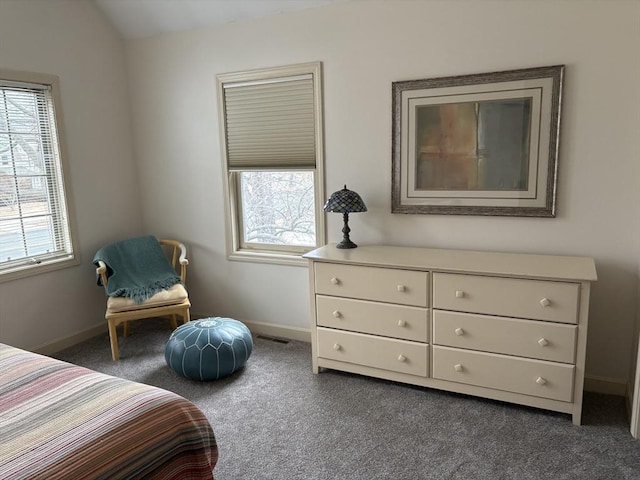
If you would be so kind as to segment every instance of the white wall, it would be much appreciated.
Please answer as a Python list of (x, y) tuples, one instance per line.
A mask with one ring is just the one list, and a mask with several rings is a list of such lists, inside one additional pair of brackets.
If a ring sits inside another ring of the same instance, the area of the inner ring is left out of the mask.
[[(215, 82), (215, 74), (319, 60), (323, 62), (327, 193), (346, 185), (362, 194), (370, 212), (351, 217), (352, 239), (357, 242), (521, 252), (587, 255), (596, 259), (600, 280), (593, 287), (586, 373), (593, 379), (626, 384), (632, 341), (638, 278), (638, 243), (640, 232), (637, 215), (630, 215), (639, 206), (640, 142), (640, 60), (638, 55), (640, 2), (634, 1), (437, 1), (367, 1), (334, 5), (265, 19), (129, 42), (126, 47), (136, 152), (140, 170), (151, 173), (140, 181), (145, 229), (182, 238), (191, 247), (189, 285), (195, 312), (308, 329), (307, 269), (227, 261), (225, 254), (223, 202)], [(390, 214), (391, 130), (391, 85), (393, 81), (495, 71), (558, 64), (567, 65), (559, 165), (558, 216), (554, 219), (409, 215)], [(328, 217), (329, 241), (340, 239), (340, 217)]]
[(105, 298), (103, 290), (95, 285), (94, 268), (91, 263), (95, 251), (104, 243), (140, 232), (141, 211), (137, 194), (137, 177), (133, 161), (123, 43), (92, 2), (69, 0), (0, 0), (0, 66), (4, 68), (59, 75), (60, 81), (63, 122), (65, 126), (71, 187), (75, 208), (75, 219), (78, 230), (81, 265), (33, 277), (0, 283), (0, 342), (31, 349), (55, 343), (99, 326), (105, 328), (104, 312)]
[[(536, 1), (357, 1), (270, 18), (126, 43), (126, 75), (122, 43), (91, 2), (68, 0), (0, 0), (0, 67), (59, 75), (82, 265), (64, 270), (0, 284), (0, 341), (32, 349), (103, 325), (104, 292), (94, 285), (91, 258), (98, 247), (111, 240), (145, 232), (182, 238), (190, 248), (189, 284), (195, 313), (230, 316), (249, 321), (270, 323), (302, 329), (309, 328), (307, 269), (227, 261), (224, 249), (224, 223), (215, 80), (218, 73), (320, 60), (324, 67), (325, 122), (327, 193), (347, 184), (363, 196), (370, 212), (351, 217), (352, 237), (356, 242), (523, 252), (589, 255), (595, 257), (600, 279), (593, 287), (586, 373), (592, 378), (626, 383), (631, 358), (640, 266), (640, 225), (638, 221), (640, 158), (640, 61), (638, 54), (640, 1)], [(558, 191), (558, 217), (554, 219), (495, 218), (390, 214), (391, 81), (485, 72), (565, 63), (566, 73)], [(329, 241), (340, 239), (340, 217), (328, 216)], [(135, 138), (134, 150), (130, 132), (129, 97)]]

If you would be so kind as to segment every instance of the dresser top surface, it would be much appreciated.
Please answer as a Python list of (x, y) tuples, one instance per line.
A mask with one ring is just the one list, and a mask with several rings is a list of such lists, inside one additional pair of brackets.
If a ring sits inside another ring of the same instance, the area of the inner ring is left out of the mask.
[(429, 270), (538, 278), (562, 280), (593, 281), (598, 280), (594, 260), (588, 257), (550, 255), (505, 253), (389, 246), (367, 245), (352, 249), (337, 249), (333, 243), (307, 253), (303, 257), (313, 261), (326, 262), (334, 262), (358, 265), (401, 268), (415, 270)]

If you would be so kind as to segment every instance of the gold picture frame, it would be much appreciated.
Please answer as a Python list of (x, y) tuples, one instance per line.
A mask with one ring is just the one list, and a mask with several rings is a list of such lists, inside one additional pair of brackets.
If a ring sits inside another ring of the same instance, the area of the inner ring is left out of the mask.
[(564, 65), (550, 66), (489, 73), (397, 82), (392, 82), (392, 164), (392, 213), (525, 216), (555, 217), (559, 139)]

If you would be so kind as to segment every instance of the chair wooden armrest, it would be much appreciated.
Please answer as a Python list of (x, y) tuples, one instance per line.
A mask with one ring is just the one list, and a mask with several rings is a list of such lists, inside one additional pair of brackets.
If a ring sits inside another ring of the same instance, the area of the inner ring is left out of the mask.
[(108, 285), (107, 284), (108, 279), (106, 273), (107, 267), (106, 269), (106, 264), (102, 261), (98, 261), (98, 266), (96, 269), (96, 274), (100, 276), (103, 287), (104, 286)]
[(189, 262), (186, 256), (186, 246), (181, 242), (174, 240), (164, 239), (160, 239), (159, 242), (162, 245), (173, 247), (173, 250), (171, 256), (171, 263), (174, 268), (177, 272), (178, 263), (180, 266), (180, 270), (179, 274), (183, 283), (187, 282), (186, 281), (186, 268)]

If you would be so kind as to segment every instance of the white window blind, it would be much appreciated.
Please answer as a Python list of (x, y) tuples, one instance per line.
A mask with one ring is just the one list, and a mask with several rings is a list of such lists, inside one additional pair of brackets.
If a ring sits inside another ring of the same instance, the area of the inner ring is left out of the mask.
[(316, 140), (314, 102), (314, 88), (312, 75), (298, 75), (284, 78), (245, 82), (229, 83), (223, 85), (224, 90), (227, 161), (229, 170), (274, 169), (316, 168)]
[(73, 258), (73, 249), (65, 193), (58, 133), (56, 126), (55, 109), (51, 85), (28, 83), (4, 80), (0, 76), (0, 274), (27, 269), (45, 264)]

